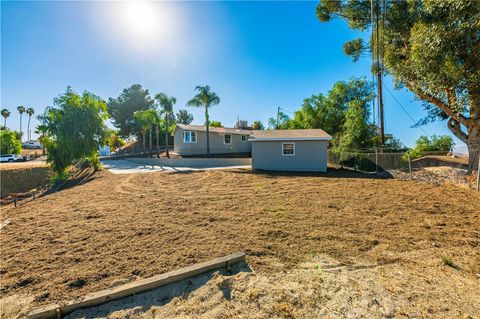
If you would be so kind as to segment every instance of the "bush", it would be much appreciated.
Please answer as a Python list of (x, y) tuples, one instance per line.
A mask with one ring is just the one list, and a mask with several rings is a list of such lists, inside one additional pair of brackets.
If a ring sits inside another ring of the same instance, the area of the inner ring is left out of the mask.
[(0, 131), (0, 153), (3, 154), (18, 154), (22, 151), (22, 146), (17, 133), (8, 129), (5, 129)]

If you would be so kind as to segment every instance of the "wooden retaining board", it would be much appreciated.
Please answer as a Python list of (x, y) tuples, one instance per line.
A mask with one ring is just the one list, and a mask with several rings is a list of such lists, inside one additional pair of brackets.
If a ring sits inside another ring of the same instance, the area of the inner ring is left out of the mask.
[(211, 271), (224, 268), (229, 269), (231, 265), (245, 261), (245, 253), (239, 252), (205, 262), (201, 263), (159, 275), (129, 283), (113, 288), (104, 290), (86, 295), (82, 298), (70, 301), (65, 304), (52, 304), (40, 307), (33, 310), (28, 314), (28, 318), (33, 319), (59, 318), (79, 309), (96, 306), (113, 300), (117, 300), (125, 297), (157, 288), (169, 284), (193, 277)]

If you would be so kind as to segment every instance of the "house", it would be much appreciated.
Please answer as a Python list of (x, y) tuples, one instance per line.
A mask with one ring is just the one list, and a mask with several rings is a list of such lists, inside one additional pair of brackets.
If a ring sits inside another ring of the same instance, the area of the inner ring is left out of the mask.
[(302, 129), (300, 130), (263, 130), (253, 131), (248, 140), (252, 143), (252, 168), (260, 170), (299, 171), (326, 172), (327, 168), (327, 146), (332, 137), (321, 129)]
[[(217, 127), (209, 127), (210, 151), (211, 154), (249, 154), (251, 151), (251, 142), (249, 142), (248, 138), (252, 131), (231, 128)], [(206, 155), (206, 127), (199, 125), (189, 125), (177, 124), (173, 132), (174, 140), (174, 152), (180, 155), (185, 156)]]

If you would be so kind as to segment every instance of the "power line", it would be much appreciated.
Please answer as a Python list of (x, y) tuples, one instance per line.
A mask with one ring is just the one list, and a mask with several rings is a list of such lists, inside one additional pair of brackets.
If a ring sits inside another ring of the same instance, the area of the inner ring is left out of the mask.
[[(383, 86), (396, 102), (410, 119), (415, 123), (419, 122), (413, 118), (406, 109), (396, 98), (390, 90), (384, 85), (385, 86)], [(420, 126), (417, 128), (420, 128), (427, 136), (431, 136), (423, 129), (424, 128)]]

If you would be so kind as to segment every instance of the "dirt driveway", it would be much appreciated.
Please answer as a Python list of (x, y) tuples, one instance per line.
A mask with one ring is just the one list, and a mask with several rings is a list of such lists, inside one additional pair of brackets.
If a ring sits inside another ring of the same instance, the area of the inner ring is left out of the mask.
[[(255, 173), (246, 169), (119, 175), (102, 172), (83, 184), (16, 207), (2, 208), (1, 220), (11, 220), (0, 232), (2, 258), (0, 263), (1, 289), (4, 305), (11, 303), (26, 310), (34, 306), (77, 297), (115, 284), (150, 276), (241, 250), (245, 251), (257, 276), (234, 279), (219, 279), (198, 292), (171, 305), (167, 317), (215, 317), (224, 310), (236, 317), (240, 314), (249, 317), (306, 317), (307, 313), (330, 318), (345, 316), (443, 318), (475, 318), (480, 312), (480, 194), (451, 186), (437, 186), (406, 181), (365, 178), (366, 176), (339, 171), (316, 175)], [(223, 288), (226, 280), (235, 299), (228, 300), (215, 293)], [(332, 265), (345, 266), (338, 274), (327, 271)]]

